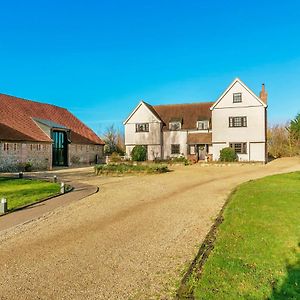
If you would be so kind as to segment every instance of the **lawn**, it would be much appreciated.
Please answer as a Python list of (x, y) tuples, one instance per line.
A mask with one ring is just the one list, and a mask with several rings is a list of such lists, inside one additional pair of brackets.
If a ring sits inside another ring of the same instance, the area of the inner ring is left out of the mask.
[(224, 220), (218, 230), (215, 246), (198, 277), (196, 271), (189, 277), (188, 284), (194, 295), (195, 299), (300, 299), (300, 172), (273, 176), (242, 184), (232, 196), (224, 212)]
[(59, 184), (42, 181), (38, 180), (20, 179), (0, 178), (0, 198), (5, 197), (8, 202), (8, 209), (12, 210), (24, 205), (35, 202), (55, 194), (59, 192), (60, 188)]

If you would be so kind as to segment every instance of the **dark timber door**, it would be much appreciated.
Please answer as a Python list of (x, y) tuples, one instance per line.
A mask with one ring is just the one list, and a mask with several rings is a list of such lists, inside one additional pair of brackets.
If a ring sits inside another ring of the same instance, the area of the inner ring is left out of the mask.
[(52, 132), (53, 146), (53, 166), (67, 166), (68, 164), (68, 148), (67, 137), (66, 132), (62, 131), (54, 131)]

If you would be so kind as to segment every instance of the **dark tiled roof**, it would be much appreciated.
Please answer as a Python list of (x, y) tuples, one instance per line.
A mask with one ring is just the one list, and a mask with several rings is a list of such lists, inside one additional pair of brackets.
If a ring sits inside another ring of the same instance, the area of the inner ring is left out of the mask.
[(34, 118), (38, 119), (47, 120), (51, 123), (55, 123), (70, 129), (76, 137), (76, 141), (79, 143), (99, 144), (103, 144), (103, 141), (89, 128), (66, 109), (57, 106), (36, 102), (15, 97), (2, 94), (0, 94), (0, 123), (6, 128), (6, 132), (0, 129), (0, 140), (4, 140), (8, 135), (8, 128), (10, 128), (10, 140), (18, 140), (20, 133), (28, 141), (51, 142), (51, 138), (44, 133), (34, 120)]
[(206, 120), (211, 120), (212, 113), (210, 108), (215, 102), (204, 102), (202, 103), (183, 104), (167, 105), (163, 105), (153, 106), (153, 108), (159, 116), (162, 121), (165, 123), (164, 130), (167, 130), (169, 122), (175, 119), (182, 119), (182, 129), (196, 129), (196, 124), (199, 119)]
[(210, 133), (189, 133), (187, 137), (187, 143), (190, 144), (212, 144), (212, 134)]

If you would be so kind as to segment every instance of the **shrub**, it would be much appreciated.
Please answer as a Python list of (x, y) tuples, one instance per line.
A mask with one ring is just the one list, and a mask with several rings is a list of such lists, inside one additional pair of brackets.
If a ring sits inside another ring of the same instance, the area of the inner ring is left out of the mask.
[(237, 160), (237, 156), (235, 152), (232, 148), (228, 147), (224, 148), (220, 151), (220, 156), (219, 160), (225, 162), (232, 162)]
[(122, 159), (119, 153), (115, 152), (113, 152), (110, 157), (110, 162), (121, 162), (122, 160)]
[(167, 165), (160, 165), (156, 164), (148, 165), (135, 165), (131, 164), (121, 163), (122, 164), (117, 164), (97, 165), (94, 167), (96, 175), (103, 174), (114, 174), (133, 173), (164, 173), (169, 171), (169, 170)]
[(190, 164), (188, 160), (189, 159), (187, 159), (183, 156), (178, 156), (180, 157), (176, 157), (171, 159), (171, 163), (181, 163), (187, 166), (188, 165)]
[(131, 153), (132, 160), (135, 161), (145, 161), (147, 158), (147, 152), (146, 147), (141, 145), (138, 145), (134, 147)]

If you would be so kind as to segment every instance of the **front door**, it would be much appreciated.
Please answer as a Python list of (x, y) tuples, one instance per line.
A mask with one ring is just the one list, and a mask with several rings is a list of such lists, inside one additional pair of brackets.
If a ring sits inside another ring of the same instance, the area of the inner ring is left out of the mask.
[(53, 146), (53, 166), (68, 166), (68, 150), (67, 135), (65, 131), (54, 131), (52, 132)]
[(198, 154), (199, 160), (205, 160), (207, 153), (206, 145), (205, 144), (202, 144), (198, 145)]

